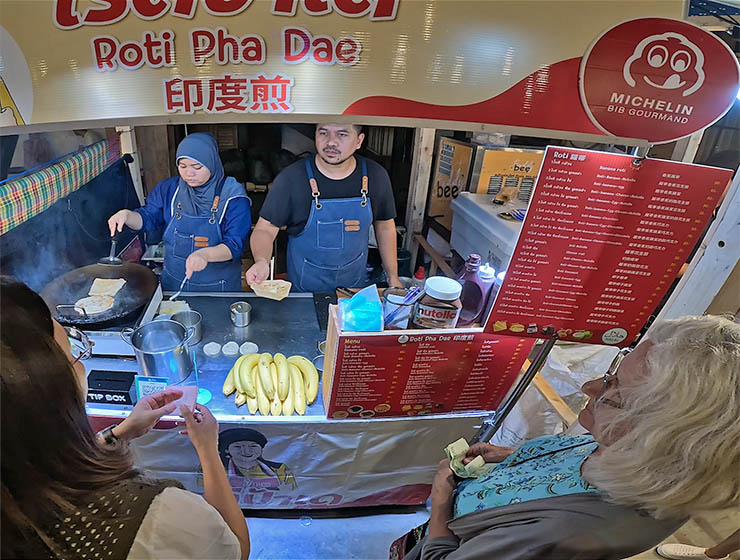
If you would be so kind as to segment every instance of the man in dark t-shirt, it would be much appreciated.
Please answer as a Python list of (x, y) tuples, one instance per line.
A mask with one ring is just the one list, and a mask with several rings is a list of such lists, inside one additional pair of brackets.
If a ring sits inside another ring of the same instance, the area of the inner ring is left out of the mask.
[(286, 226), (288, 235), (288, 279), (297, 291), (333, 291), (337, 286), (360, 287), (364, 284), (370, 223), (374, 226), (379, 251), (390, 286), (400, 286), (397, 270), (395, 207), (390, 179), (385, 169), (373, 161), (354, 155), (364, 138), (359, 126), (339, 124), (318, 124), (315, 137), (317, 154), (296, 162), (283, 170), (276, 178), (260, 211), (260, 216), (249, 242), (256, 263), (245, 273), (248, 284), (259, 284), (267, 278), (274, 239), (281, 227)]

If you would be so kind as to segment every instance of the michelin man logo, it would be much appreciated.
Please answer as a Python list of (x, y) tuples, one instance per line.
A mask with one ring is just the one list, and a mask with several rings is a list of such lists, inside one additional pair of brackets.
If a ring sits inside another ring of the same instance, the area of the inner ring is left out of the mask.
[(683, 98), (690, 95), (700, 89), (706, 77), (703, 70), (704, 56), (701, 50), (696, 45), (680, 34), (671, 32), (649, 36), (639, 42), (633, 53), (626, 61), (623, 70), (623, 76), (626, 82), (632, 87), (636, 87), (636, 76), (641, 77), (649, 85), (658, 89), (671, 90), (686, 88), (682, 93)]

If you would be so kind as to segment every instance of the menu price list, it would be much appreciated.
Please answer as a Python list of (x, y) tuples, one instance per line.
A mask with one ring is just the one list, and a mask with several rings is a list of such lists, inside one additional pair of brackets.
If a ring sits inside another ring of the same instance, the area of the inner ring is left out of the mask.
[(532, 200), (505, 278), (486, 326), (488, 332), (540, 337), (556, 333), (560, 339), (592, 343), (626, 346), (633, 342), (649, 316), (663, 297), (701, 235), (733, 171), (678, 162), (648, 159), (637, 160), (632, 156), (566, 148), (548, 147)]
[(518, 374), (534, 343), (531, 339), (482, 333), (420, 334), (394, 333), (378, 335), (340, 337), (330, 401), (327, 406), (327, 416), (333, 419), (410, 416), (479, 410), (486, 411), (493, 410), (498, 406)]

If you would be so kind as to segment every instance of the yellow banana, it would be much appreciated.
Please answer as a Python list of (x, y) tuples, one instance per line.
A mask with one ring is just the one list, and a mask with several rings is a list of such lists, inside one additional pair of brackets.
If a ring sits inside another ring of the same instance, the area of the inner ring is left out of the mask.
[(258, 364), (255, 364), (252, 369), (251, 371), (250, 378), (252, 383), (255, 387), (255, 390), (257, 387), (257, 383), (258, 371), (259, 367)]
[(247, 398), (249, 397), (243, 393), (237, 393), (236, 397), (235, 398), (235, 403), (237, 407), (241, 406), (247, 402)]
[[(249, 410), (251, 414), (255, 414), (259, 409), (259, 403), (257, 397), (247, 397), (247, 403)], [(255, 392), (258, 392), (257, 385), (257, 377), (258, 365), (256, 362), (250, 371), (249, 376), (251, 382), (255, 388)]]
[(256, 399), (256, 389), (251, 376), (251, 372), (254, 366), (257, 365), (260, 358), (260, 354), (253, 353), (251, 354), (246, 354), (240, 362), (238, 370), (238, 375), (242, 388), (242, 392), (248, 396)]
[(234, 369), (232, 368), (229, 372), (224, 382), (222, 390), (223, 394), (227, 396), (231, 395), (236, 389), (234, 381)]
[(262, 385), (261, 377), (259, 374), (256, 379), (257, 400), (258, 404), (258, 408), (261, 414), (265, 416), (269, 415), (270, 409), (270, 401), (265, 394)]
[(286, 357), (281, 353), (277, 353), (272, 357), (277, 368), (277, 392), (281, 401), (287, 400), (290, 384), (290, 376)]
[(286, 398), (282, 403), (282, 414), (285, 416), (292, 416), (294, 412), (295, 408), (294, 404), (295, 400), (294, 396), (294, 392), (292, 388), (289, 388), (288, 394)]
[(289, 362), (289, 366), (291, 377), (291, 390), (294, 400), (294, 406), (295, 412), (301, 415), (305, 414), (306, 406), (305, 385), (300, 371), (297, 366)]
[[(282, 409), (282, 404), (279, 398), (277, 390), (275, 393), (271, 401), (271, 408), (270, 412), (273, 416), (277, 416), (281, 415)], [(277, 377), (277, 368), (274, 362), (269, 365), (270, 367), (271, 377), (273, 381), (273, 385), (276, 386), (278, 381)]]
[(254, 398), (247, 396), (246, 399), (247, 404), (250, 414), (255, 414), (258, 410), (259, 407), (257, 398)]
[(288, 358), (288, 362), (293, 364), (298, 367), (304, 378), (306, 399), (308, 404), (312, 404), (316, 399), (318, 392), (319, 378), (317, 370), (310, 360), (300, 355), (296, 355)]
[(232, 367), (231, 371), (233, 371), (233, 381), (236, 388), (237, 392), (241, 393), (245, 393), (244, 387), (241, 382), (240, 375), (239, 375), (241, 363), (246, 359), (246, 355), (238, 358)]
[(258, 364), (259, 364), (258, 376), (260, 379), (263, 390), (268, 399), (273, 399), (275, 392), (275, 387), (272, 381), (270, 370), (270, 365), (272, 362), (272, 356), (268, 353), (264, 353), (260, 355)]

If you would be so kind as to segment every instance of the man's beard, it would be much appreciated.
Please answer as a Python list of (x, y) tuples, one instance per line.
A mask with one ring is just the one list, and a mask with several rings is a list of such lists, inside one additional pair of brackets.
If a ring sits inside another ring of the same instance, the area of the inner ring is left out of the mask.
[(345, 158), (337, 162), (332, 162), (327, 160), (321, 152), (319, 152), (319, 156), (325, 164), (329, 165), (330, 166), (340, 166), (353, 156), (353, 154), (352, 154)]

